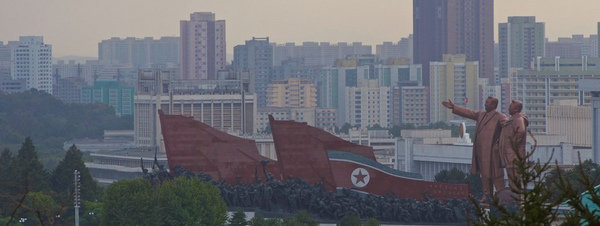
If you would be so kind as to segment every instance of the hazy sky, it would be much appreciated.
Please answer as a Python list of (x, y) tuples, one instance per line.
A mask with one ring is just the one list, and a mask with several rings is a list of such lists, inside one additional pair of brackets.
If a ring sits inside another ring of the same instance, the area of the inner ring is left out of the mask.
[[(311, 41), (347, 42), (358, 41), (373, 45), (386, 41), (396, 41), (412, 32), (412, 0), (2, 0), (0, 7), (0, 41), (17, 40), (20, 35), (43, 35), (46, 43), (53, 44), (53, 56), (58, 57), (69, 55), (86, 56), (97, 56), (97, 42), (112, 37), (142, 37), (179, 36), (179, 20), (189, 19), (189, 14), (193, 12), (208, 11), (216, 13), (217, 19), (226, 19), (228, 53), (232, 53), (233, 46), (240, 44), (254, 36), (259, 37), (269, 36), (271, 41), (276, 43)], [(536, 16), (537, 21), (546, 22), (546, 35), (550, 40), (575, 34), (583, 34), (588, 35), (597, 32), (597, 23), (600, 19), (600, 0), (495, 0), (495, 23), (506, 22), (508, 16)]]

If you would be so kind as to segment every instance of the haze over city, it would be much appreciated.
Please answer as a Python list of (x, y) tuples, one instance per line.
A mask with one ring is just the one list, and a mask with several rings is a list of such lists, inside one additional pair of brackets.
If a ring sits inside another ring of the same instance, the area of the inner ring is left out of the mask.
[(4, 0), (0, 7), (0, 225), (206, 225), (255, 226), (322, 225), (361, 226), (396, 225), (574, 225), (600, 225), (600, 0), (184, 0)]
[[(0, 40), (16, 40), (23, 35), (37, 35), (44, 36), (45, 42), (54, 44), (53, 57), (59, 57), (71, 55), (97, 57), (97, 42), (112, 37), (142, 37), (179, 36), (179, 21), (189, 19), (189, 13), (203, 11), (215, 12), (217, 19), (224, 19), (227, 23), (227, 54), (233, 54), (233, 47), (252, 37), (270, 37), (271, 41), (277, 43), (311, 41), (345, 42), (360, 41), (366, 44), (375, 45), (384, 41), (396, 41), (412, 33), (412, 0), (380, 0), (374, 1), (352, 0), (295, 0), (291, 1), (269, 0), (252, 1), (240, 0), (192, 0), (170, 1), (128, 0), (81, 1), (75, 0), (52, 1), (21, 0), (17, 1), (4, 1), (0, 10)], [(600, 4), (592, 4), (595, 0), (497, 0), (494, 6), (495, 39), (497, 43), (497, 23), (506, 22), (508, 16), (536, 16), (536, 21), (546, 22), (546, 37), (551, 41), (561, 37), (569, 37), (573, 34), (595, 34), (595, 21), (599, 20)]]

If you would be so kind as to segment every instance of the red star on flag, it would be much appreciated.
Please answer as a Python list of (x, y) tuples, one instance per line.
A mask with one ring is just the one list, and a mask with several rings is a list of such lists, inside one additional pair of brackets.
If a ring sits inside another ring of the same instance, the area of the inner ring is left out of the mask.
[(357, 179), (357, 183), (361, 182), (364, 183), (365, 183), (364, 179), (366, 179), (364, 178), (368, 176), (367, 175), (363, 175), (362, 173), (363, 172), (359, 170), (359, 173), (356, 175), (352, 175)]

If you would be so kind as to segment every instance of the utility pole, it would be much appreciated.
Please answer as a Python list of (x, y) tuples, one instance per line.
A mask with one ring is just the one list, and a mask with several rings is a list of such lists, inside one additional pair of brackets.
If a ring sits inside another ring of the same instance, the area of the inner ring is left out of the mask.
[(79, 211), (81, 194), (80, 185), (80, 173), (78, 170), (74, 170), (74, 199), (75, 219), (75, 226), (79, 226)]

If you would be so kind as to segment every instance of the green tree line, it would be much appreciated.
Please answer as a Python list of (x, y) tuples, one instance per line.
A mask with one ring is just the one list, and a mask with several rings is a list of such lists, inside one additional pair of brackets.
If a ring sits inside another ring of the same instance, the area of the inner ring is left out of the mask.
[(104, 130), (133, 129), (133, 120), (131, 116), (117, 117), (113, 108), (103, 104), (66, 104), (44, 92), (33, 89), (19, 93), (7, 94), (0, 92), (0, 148), (8, 147), (15, 150), (26, 137), (30, 137), (35, 140), (38, 147), (38, 156), (48, 169), (54, 169), (64, 154), (63, 145), (65, 141), (77, 138), (101, 138)]
[(33, 89), (21, 93), (5, 94), (0, 92), (0, 128), (0, 144), (18, 144), (27, 137), (35, 139), (38, 145), (42, 147), (55, 148), (61, 148), (65, 140), (76, 138), (100, 138), (103, 134), (103, 130), (118, 129), (133, 129), (132, 117), (117, 117), (113, 108), (103, 104), (68, 104), (63, 102), (44, 92)]

